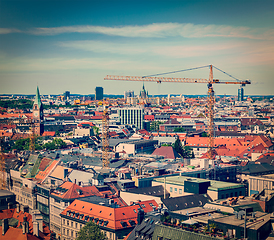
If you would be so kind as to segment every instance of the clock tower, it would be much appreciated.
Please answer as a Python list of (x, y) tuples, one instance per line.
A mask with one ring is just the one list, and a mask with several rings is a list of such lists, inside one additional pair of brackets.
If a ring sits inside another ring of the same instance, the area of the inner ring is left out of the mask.
[(40, 97), (39, 89), (37, 86), (37, 90), (33, 106), (33, 115), (34, 129), (34, 134), (40, 136), (43, 134), (44, 130), (44, 125), (43, 118), (44, 120), (43, 113), (43, 106)]

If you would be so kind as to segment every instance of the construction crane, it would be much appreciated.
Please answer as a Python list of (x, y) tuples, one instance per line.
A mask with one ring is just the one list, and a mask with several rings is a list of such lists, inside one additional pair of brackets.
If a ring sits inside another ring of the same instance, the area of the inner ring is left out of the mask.
[[(107, 75), (103, 80), (110, 80), (133, 81), (138, 81), (155, 82), (159, 83), (163, 82), (180, 83), (203, 83), (207, 84), (208, 90), (207, 98), (208, 108), (207, 112), (208, 122), (208, 159), (212, 159), (213, 155), (214, 141), (214, 107), (215, 99), (214, 95), (213, 84), (239, 84), (243, 86), (247, 84), (251, 84), (251, 80), (246, 80), (242, 81), (236, 78), (216, 67), (212, 65), (205, 66), (176, 71), (159, 74), (152, 75), (148, 76), (127, 76)], [(210, 70), (208, 79), (196, 78), (181, 78), (161, 77), (158, 75), (161, 75), (181, 72), (184, 71), (193, 70), (201, 68), (204, 68), (208, 66)], [(234, 79), (235, 81), (221, 81), (218, 79), (213, 79), (213, 67)]]
[(104, 101), (103, 102), (99, 102), (99, 105), (103, 105), (104, 108), (102, 118), (102, 167), (104, 168), (108, 168), (109, 166), (109, 119), (108, 106), (108, 102)]

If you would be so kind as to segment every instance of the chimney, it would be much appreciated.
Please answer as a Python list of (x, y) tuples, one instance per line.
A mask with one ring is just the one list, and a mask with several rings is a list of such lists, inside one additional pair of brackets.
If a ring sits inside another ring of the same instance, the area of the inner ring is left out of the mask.
[(36, 215), (36, 220), (38, 223), (40, 233), (41, 232), (43, 232), (43, 218), (41, 214), (40, 215)]
[(143, 209), (139, 208), (138, 211), (137, 220), (139, 225), (140, 224), (142, 224), (140, 223), (144, 220), (145, 214)]
[(56, 233), (52, 232), (50, 234), (50, 240), (55, 240), (56, 238)]
[(67, 177), (68, 173), (68, 169), (64, 169), (64, 179)]
[(27, 218), (25, 215), (23, 218), (24, 221), (22, 223), (22, 228), (23, 234), (28, 233), (29, 233), (29, 223), (27, 222)]
[(16, 204), (17, 212), (18, 214), (20, 211), (20, 204)]
[(6, 235), (5, 234), (7, 231), (9, 227), (8, 223), (8, 219), (2, 219), (2, 235)]
[(29, 213), (29, 206), (25, 205), (23, 208), (23, 212), (25, 213)]
[(39, 223), (35, 221), (34, 223), (33, 221), (33, 235), (39, 237)]

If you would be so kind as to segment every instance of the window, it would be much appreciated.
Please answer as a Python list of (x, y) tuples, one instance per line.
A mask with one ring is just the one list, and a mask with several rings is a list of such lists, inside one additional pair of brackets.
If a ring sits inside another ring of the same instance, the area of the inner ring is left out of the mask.
[(76, 221), (75, 226), (76, 229), (78, 227), (78, 223)]
[(65, 226), (65, 219), (63, 219), (63, 223)]
[(65, 234), (65, 227), (63, 230), (63, 234)]
[(73, 231), (71, 231), (71, 235), (73, 238)]
[(174, 191), (173, 190), (172, 186), (171, 188), (170, 186), (170, 192)]
[(69, 230), (67, 228), (67, 235), (69, 235)]
[(179, 194), (182, 194), (182, 189), (179, 189)]
[(71, 221), (71, 227), (73, 227), (73, 221)]
[(80, 224), (80, 230), (82, 228), (82, 224)]
[(69, 220), (67, 220), (67, 225), (69, 225)]

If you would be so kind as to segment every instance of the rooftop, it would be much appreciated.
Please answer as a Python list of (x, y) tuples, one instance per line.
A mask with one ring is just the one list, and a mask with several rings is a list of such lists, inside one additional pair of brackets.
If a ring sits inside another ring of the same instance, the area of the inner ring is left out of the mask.
[(217, 181), (204, 179), (199, 178), (195, 178), (186, 176), (167, 176), (164, 178), (165, 177), (160, 178), (156, 178), (152, 181), (163, 182), (164, 182), (166, 177), (166, 183), (169, 184), (173, 184), (183, 186), (185, 181), (190, 181), (198, 183), (202, 183), (210, 181), (210, 185), (208, 188), (208, 190), (214, 191), (218, 191), (223, 190), (236, 188), (243, 187), (245, 186), (241, 184), (232, 183), (228, 182)]

